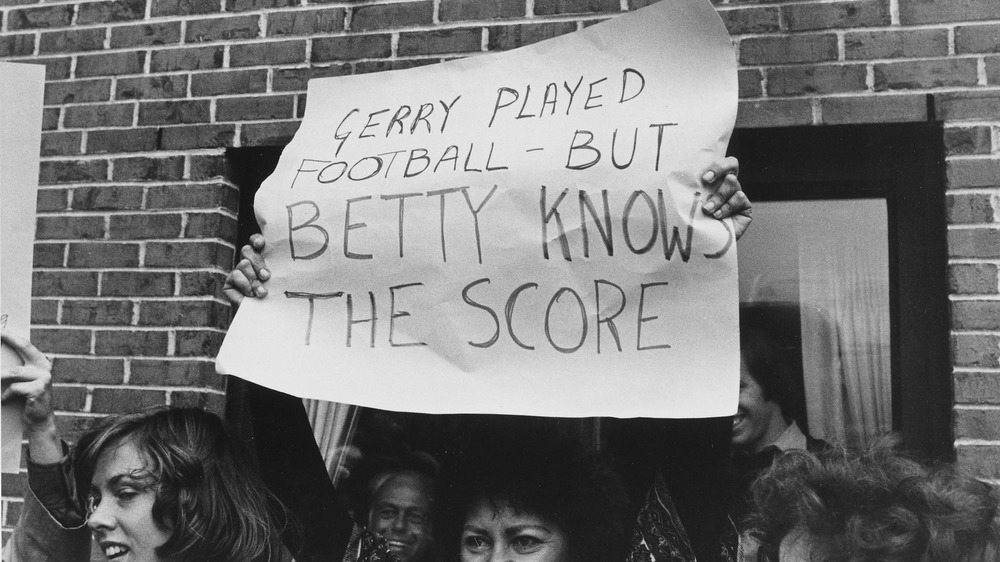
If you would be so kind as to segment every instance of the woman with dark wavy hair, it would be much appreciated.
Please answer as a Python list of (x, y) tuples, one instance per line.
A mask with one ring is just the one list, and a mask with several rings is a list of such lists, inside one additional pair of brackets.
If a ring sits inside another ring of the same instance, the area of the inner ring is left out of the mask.
[(801, 451), (791, 451), (780, 456), (772, 467), (752, 487), (755, 509), (750, 528), (763, 541), (759, 559), (784, 562), (992, 562), (1000, 560), (1000, 498), (990, 485), (959, 474), (950, 468), (931, 469), (900, 454), (890, 440), (859, 453), (836, 449), (816, 455)]
[(241, 442), (221, 419), (213, 414), (194, 408), (168, 408), (110, 418), (82, 437), (73, 453), (68, 456), (59, 436), (52, 407), (50, 366), (46, 357), (27, 341), (4, 334), (2, 340), (20, 355), (25, 365), (3, 371), (4, 398), (25, 400), (24, 422), (29, 444), (28, 479), (24, 511), (5, 552), (6, 561), (67, 562), (90, 560), (90, 534), (109, 560), (125, 562), (258, 562), (282, 560), (282, 547), (276, 531), (281, 507), (264, 486)]

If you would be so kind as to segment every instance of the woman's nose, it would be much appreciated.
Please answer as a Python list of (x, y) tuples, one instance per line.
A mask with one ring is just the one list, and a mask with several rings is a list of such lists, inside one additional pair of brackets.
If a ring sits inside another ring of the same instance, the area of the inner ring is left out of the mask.
[(107, 502), (103, 502), (94, 506), (88, 518), (87, 523), (90, 529), (94, 531), (112, 529), (115, 525), (115, 519)]

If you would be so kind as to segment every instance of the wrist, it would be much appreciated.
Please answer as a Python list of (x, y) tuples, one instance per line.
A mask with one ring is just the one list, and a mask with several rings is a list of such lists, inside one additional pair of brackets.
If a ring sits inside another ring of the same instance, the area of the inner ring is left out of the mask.
[(26, 427), (25, 434), (28, 440), (28, 449), (31, 459), (35, 462), (41, 464), (51, 464), (59, 462), (63, 456), (62, 444), (53, 415), (44, 421), (37, 424), (32, 424)]

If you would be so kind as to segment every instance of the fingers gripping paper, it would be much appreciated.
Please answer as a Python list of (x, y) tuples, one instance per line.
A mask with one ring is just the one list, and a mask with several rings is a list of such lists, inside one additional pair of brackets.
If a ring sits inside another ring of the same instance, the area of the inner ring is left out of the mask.
[(267, 241), (264, 256), (272, 273), (266, 299), (245, 299), (217, 360), (219, 370), (295, 395), (390, 409), (433, 413), (464, 412), (562, 416), (587, 415), (689, 417), (729, 415), (735, 411), (739, 360), (735, 246), (731, 226), (701, 213), (708, 193), (699, 180), (702, 172), (724, 155), (736, 113), (736, 71), (732, 45), (719, 17), (705, 0), (670, 0), (575, 33), (519, 49), (409, 70), (311, 81), (305, 120), (256, 197), (255, 210)]

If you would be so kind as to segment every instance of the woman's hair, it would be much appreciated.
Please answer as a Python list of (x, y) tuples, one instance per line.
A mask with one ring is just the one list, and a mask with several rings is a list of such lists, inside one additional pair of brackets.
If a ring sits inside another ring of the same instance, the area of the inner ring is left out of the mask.
[(450, 552), (458, 552), (463, 524), (473, 504), (481, 499), (487, 501), (496, 509), (507, 506), (517, 513), (531, 514), (546, 519), (566, 534), (570, 560), (577, 562), (601, 562), (624, 559), (630, 536), (632, 515), (622, 479), (596, 455), (585, 453), (576, 442), (517, 432), (502, 437), (494, 436), (476, 450), (464, 451), (446, 464), (440, 489), (445, 544)]
[(997, 493), (988, 484), (960, 475), (950, 468), (932, 469), (900, 454), (892, 440), (885, 440), (862, 452), (832, 449), (817, 456), (803, 451), (791, 451), (780, 456), (773, 465), (751, 488), (756, 510), (750, 521), (750, 530), (761, 542), (763, 551), (776, 554), (782, 538), (794, 531), (807, 537), (812, 560), (827, 562), (983, 562), (1000, 560), (1000, 528)]
[(246, 448), (225, 422), (215, 415), (196, 408), (168, 408), (111, 418), (82, 437), (76, 448), (75, 467), (80, 490), (88, 490), (100, 456), (127, 443), (133, 445), (149, 463), (143, 470), (155, 483), (155, 500), (152, 510), (153, 519), (161, 528), (172, 530), (172, 536), (156, 551), (160, 557), (215, 562), (244, 562), (254, 560), (278, 560), (281, 547), (277, 532), (278, 520), (287, 517), (278, 500), (265, 487)]

